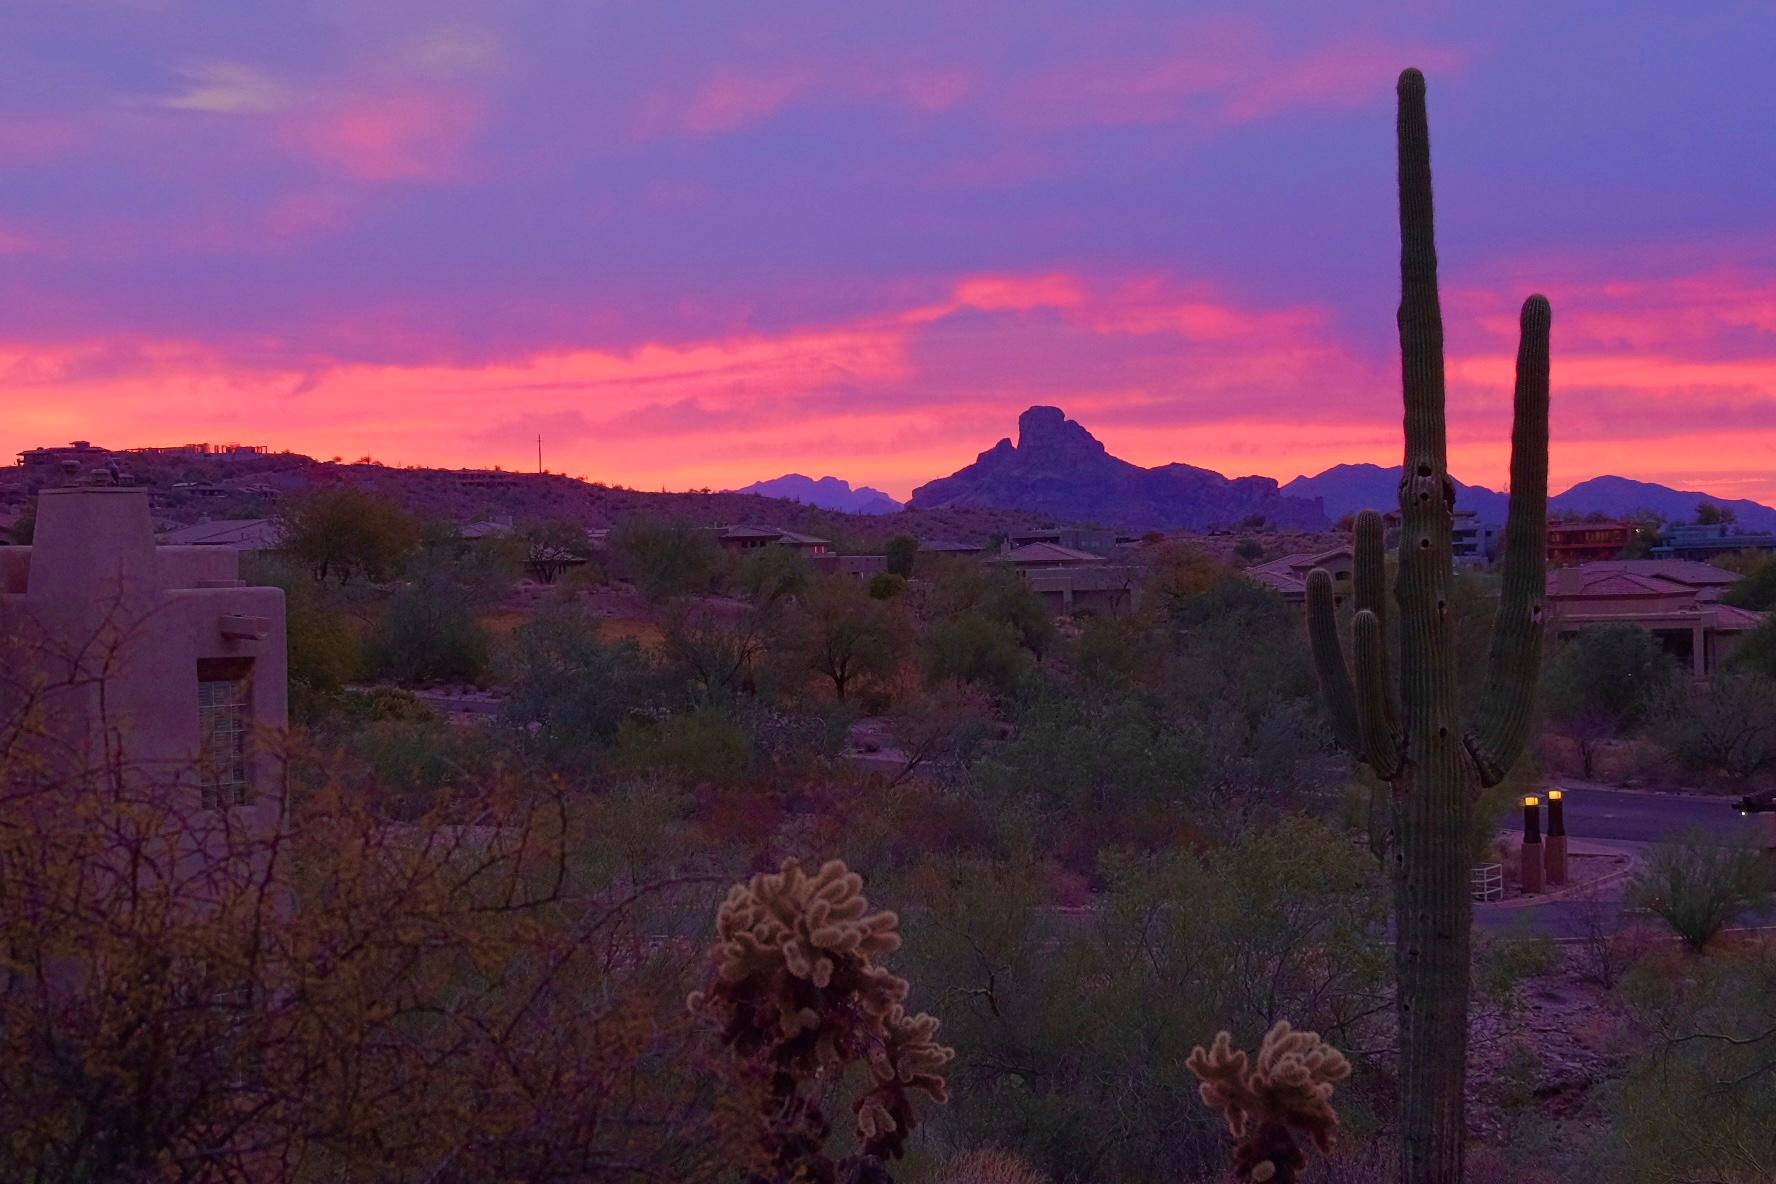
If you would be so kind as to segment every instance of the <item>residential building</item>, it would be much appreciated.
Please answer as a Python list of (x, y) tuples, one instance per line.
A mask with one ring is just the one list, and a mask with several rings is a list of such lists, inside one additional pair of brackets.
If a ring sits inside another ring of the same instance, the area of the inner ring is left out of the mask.
[(828, 554), (831, 546), (829, 540), (769, 526), (736, 525), (711, 528), (720, 546), (727, 550), (740, 551), (752, 550), (775, 544), (786, 546), (812, 557)]
[(1021, 568), (1020, 573), (1051, 613), (1058, 615), (1081, 615), (1120, 616), (1138, 610), (1140, 601), (1139, 570), (1129, 566), (1099, 563), (1090, 565), (1072, 565)]
[(1246, 569), (1246, 575), (1277, 592), (1290, 604), (1305, 605), (1307, 576), (1316, 568), (1324, 568), (1332, 576), (1335, 600), (1340, 603), (1350, 591), (1354, 568), (1354, 551), (1350, 545), (1340, 545), (1323, 551), (1294, 553)]
[(1490, 566), (1497, 556), (1503, 539), (1503, 528), (1500, 524), (1481, 522), (1477, 512), (1459, 509), (1454, 512), (1452, 527), (1452, 556), (1455, 567), (1484, 568)]
[(1776, 533), (1742, 533), (1732, 524), (1697, 525), (1686, 524), (1666, 527), (1663, 542), (1651, 550), (1651, 555), (1658, 558), (1704, 560), (1716, 556), (1744, 551), (1776, 551)]
[(275, 519), (223, 519), (183, 526), (162, 533), (157, 540), (160, 546), (183, 546), (220, 547), (242, 553), (274, 550), (283, 542), (283, 527)]
[(1546, 555), (1549, 566), (1557, 567), (1617, 558), (1635, 535), (1632, 524), (1611, 520), (1595, 521), (1549, 522), (1546, 529)]
[(1102, 556), (1048, 541), (1035, 541), (989, 557), (985, 562), (1014, 569), (1026, 581), (1052, 613), (1059, 615), (1087, 614), (1120, 615), (1133, 611), (1139, 604), (1139, 572), (1130, 566), (1106, 563)]
[(1057, 527), (1013, 532), (1008, 537), (1008, 541), (1013, 549), (1036, 543), (1048, 543), (1101, 556), (1109, 555), (1118, 544), (1120, 537), (1116, 531), (1087, 527)]
[(82, 485), (44, 490), (39, 496), (33, 545), (0, 549), (0, 641), (8, 650), (0, 682), (0, 714), (15, 719), (23, 695), (41, 699), (41, 764), (49, 773), (75, 777), (96, 775), (187, 793), (192, 807), (238, 811), (243, 822), (270, 820), (280, 808), (280, 773), (271, 743), (287, 724), (287, 660), (283, 593), (277, 588), (244, 586), (239, 578), (237, 549), (222, 545), (155, 545), (145, 489)]
[(990, 557), (986, 562), (1013, 566), (1022, 571), (1068, 567), (1093, 566), (1103, 564), (1102, 556), (1051, 542), (1042, 541), (1028, 543)]
[(918, 548), (919, 553), (959, 556), (971, 556), (983, 554), (989, 548), (980, 544), (944, 541), (920, 541)]
[(77, 440), (63, 446), (52, 446), (27, 449), (18, 454), (17, 460), (18, 466), (32, 468), (58, 468), (65, 462), (74, 462), (77, 466), (85, 467), (106, 462), (116, 455), (110, 450), (97, 446), (86, 440)]
[(1667, 560), (1601, 562), (1549, 571), (1547, 586), (1547, 609), (1552, 632), (1565, 638), (1590, 625), (1631, 624), (1652, 631), (1665, 649), (1697, 678), (1709, 676), (1731, 653), (1742, 637), (1760, 624), (1765, 615), (1719, 603), (1721, 581), (1696, 569), (1708, 566)]

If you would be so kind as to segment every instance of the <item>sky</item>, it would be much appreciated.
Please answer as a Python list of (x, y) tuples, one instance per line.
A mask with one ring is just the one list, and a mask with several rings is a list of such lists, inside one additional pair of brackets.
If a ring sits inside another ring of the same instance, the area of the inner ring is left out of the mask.
[(1533, 290), (1553, 302), (1553, 486), (1605, 472), (1776, 502), (1776, 9), (1765, 3), (1236, 3), (901, 0), (897, 3), (457, 0), (0, 0), (0, 451), (87, 437), (108, 447), (231, 440), (391, 464), (534, 468), (539, 434), (548, 469), (636, 488), (724, 488), (792, 471), (836, 475), (898, 495), (974, 460), (1036, 402), (1062, 406), (1123, 458), (1289, 478), (1343, 461), (1399, 462), (1394, 79), (1409, 64), (1427, 73), (1448, 364), (1452, 469), (1465, 481), (1505, 485), (1517, 306)]

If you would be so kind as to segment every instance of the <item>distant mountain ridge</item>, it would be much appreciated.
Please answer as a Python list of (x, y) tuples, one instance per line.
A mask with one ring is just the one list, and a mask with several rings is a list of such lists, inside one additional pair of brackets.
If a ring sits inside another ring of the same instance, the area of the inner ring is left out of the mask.
[(1269, 525), (1314, 530), (1327, 528), (1329, 521), (1317, 500), (1282, 495), (1274, 478), (1255, 476), (1229, 478), (1213, 471), (1179, 463), (1144, 468), (1108, 454), (1104, 445), (1056, 406), (1032, 406), (1020, 415), (1018, 442), (1003, 438), (968, 467), (914, 489), (907, 506), (918, 509), (959, 506), (991, 506), (1049, 514), (1059, 519), (1133, 529), (1200, 529), (1235, 525), (1250, 518), (1263, 518)]
[(853, 489), (847, 481), (831, 476), (815, 479), (793, 472), (771, 480), (760, 481), (730, 492), (782, 499), (826, 509), (855, 514), (877, 515), (898, 512), (903, 508), (902, 504), (882, 491), (862, 486)]
[[(1550, 499), (1550, 510), (1581, 514), (1600, 513), (1616, 517), (1639, 510), (1651, 510), (1674, 522), (1692, 521), (1698, 504), (1705, 501), (1733, 509), (1738, 524), (1749, 530), (1776, 530), (1776, 509), (1748, 499), (1723, 498), (1700, 491), (1687, 491), (1611, 475), (1603, 475), (1578, 483)], [(1336, 519), (1365, 508), (1386, 510), (1396, 506), (1401, 467), (1342, 463), (1313, 476), (1299, 476), (1279, 488), (1286, 495), (1320, 498), (1328, 515)], [(1482, 486), (1468, 486), (1456, 480), (1457, 508), (1476, 511), (1483, 520), (1503, 523), (1508, 505), (1508, 495)]]

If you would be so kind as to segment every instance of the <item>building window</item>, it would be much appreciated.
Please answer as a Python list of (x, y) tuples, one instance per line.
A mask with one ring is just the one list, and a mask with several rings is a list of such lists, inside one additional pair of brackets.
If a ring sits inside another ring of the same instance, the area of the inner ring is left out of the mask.
[(201, 773), (203, 778), (203, 805), (208, 809), (247, 804), (252, 772), (251, 660), (217, 660), (199, 660), (197, 667)]

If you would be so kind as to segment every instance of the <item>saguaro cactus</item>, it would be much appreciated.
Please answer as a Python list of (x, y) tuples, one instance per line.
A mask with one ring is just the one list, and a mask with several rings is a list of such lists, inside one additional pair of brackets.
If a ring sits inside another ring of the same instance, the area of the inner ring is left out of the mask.
[(1443, 339), (1437, 284), (1424, 78), (1409, 68), (1397, 82), (1402, 296), (1398, 316), (1402, 356), (1405, 451), (1400, 493), (1402, 524), (1394, 598), (1400, 614), (1399, 683), (1395, 690), (1386, 649), (1381, 518), (1369, 510), (1356, 521), (1354, 686), (1338, 638), (1330, 576), (1313, 572), (1307, 585), (1310, 634), (1329, 713), (1345, 744), (1392, 788), (1386, 849), (1394, 877), (1400, 1057), (1401, 1179), (1408, 1184), (1460, 1182), (1464, 1149), (1463, 1098), (1466, 1065), (1471, 912), (1467, 842), (1477, 793), (1503, 779), (1528, 740), (1541, 647), (1545, 562), (1550, 308), (1544, 296), (1531, 296), (1522, 306), (1503, 578), (1483, 704), (1471, 730), (1457, 720), (1456, 649), (1449, 603), (1453, 488), (1447, 473)]

